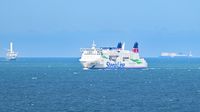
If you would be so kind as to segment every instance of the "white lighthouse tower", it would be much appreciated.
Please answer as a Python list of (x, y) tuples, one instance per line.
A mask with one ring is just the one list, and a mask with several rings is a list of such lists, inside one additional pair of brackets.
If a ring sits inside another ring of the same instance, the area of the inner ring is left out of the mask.
[(18, 53), (14, 52), (13, 48), (13, 44), (14, 43), (10, 42), (10, 47), (7, 52), (7, 59), (11, 60), (15, 60), (17, 58), (17, 54)]

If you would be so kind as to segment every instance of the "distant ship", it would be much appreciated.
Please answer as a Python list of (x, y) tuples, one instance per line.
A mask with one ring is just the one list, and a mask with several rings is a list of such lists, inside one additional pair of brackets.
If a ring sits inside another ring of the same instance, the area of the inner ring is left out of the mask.
[(140, 59), (138, 45), (137, 41), (136, 43), (135, 43), (133, 48), (132, 51), (126, 50), (124, 49), (125, 45), (125, 43), (119, 42), (117, 46), (118, 47), (106, 47), (96, 48), (96, 45), (93, 41), (92, 48), (82, 48), (81, 51), (82, 55), (79, 61), (80, 61), (84, 68), (84, 69), (103, 68), (103, 69), (106, 68), (146, 68), (148, 65), (145, 59), (141, 58)]
[(11, 60), (15, 60), (17, 57), (18, 53), (14, 52), (13, 48), (13, 44), (14, 43), (10, 42), (10, 47), (7, 52), (7, 59)]
[(169, 58), (178, 57), (192, 57), (193, 56), (190, 50), (189, 54), (180, 53), (170, 52), (162, 52), (160, 55), (160, 57), (171, 57)]

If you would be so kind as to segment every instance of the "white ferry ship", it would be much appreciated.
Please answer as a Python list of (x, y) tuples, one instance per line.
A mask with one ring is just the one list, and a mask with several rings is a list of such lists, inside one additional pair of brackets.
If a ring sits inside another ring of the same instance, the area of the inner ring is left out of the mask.
[(114, 68), (146, 68), (148, 65), (145, 59), (141, 58), (140, 59), (138, 45), (137, 41), (136, 43), (135, 43), (133, 48), (132, 51), (126, 50), (124, 49), (125, 45), (124, 43), (119, 42), (117, 46), (118, 47), (108, 47), (96, 48), (96, 45), (93, 41), (92, 48), (82, 48), (81, 51), (82, 55), (79, 61), (80, 61), (84, 68), (85, 69), (91, 69), (95, 68), (100, 69), (109, 68), (107, 69)]
[(7, 54), (7, 59), (11, 60), (15, 60), (17, 57), (18, 53), (14, 52), (13, 48), (13, 44), (14, 43), (10, 42), (10, 48), (8, 50), (6, 56)]

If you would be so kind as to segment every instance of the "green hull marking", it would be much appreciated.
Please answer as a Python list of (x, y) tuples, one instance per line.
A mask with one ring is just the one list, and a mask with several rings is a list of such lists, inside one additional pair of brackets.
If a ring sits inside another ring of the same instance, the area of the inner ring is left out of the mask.
[(138, 64), (142, 64), (142, 62), (138, 59), (129, 59), (132, 61)]

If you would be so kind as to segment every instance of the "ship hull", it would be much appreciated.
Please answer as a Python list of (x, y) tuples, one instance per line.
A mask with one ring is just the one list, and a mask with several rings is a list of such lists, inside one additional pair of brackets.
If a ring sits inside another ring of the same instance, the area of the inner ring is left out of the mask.
[(147, 68), (148, 66), (145, 60), (142, 61), (142, 62), (138, 64), (139, 63), (131, 62), (118, 62), (106, 61), (102, 62), (94, 61), (80, 61), (84, 69), (124, 69), (122, 68), (129, 69), (134, 69), (139, 68), (137, 69), (142, 68)]

